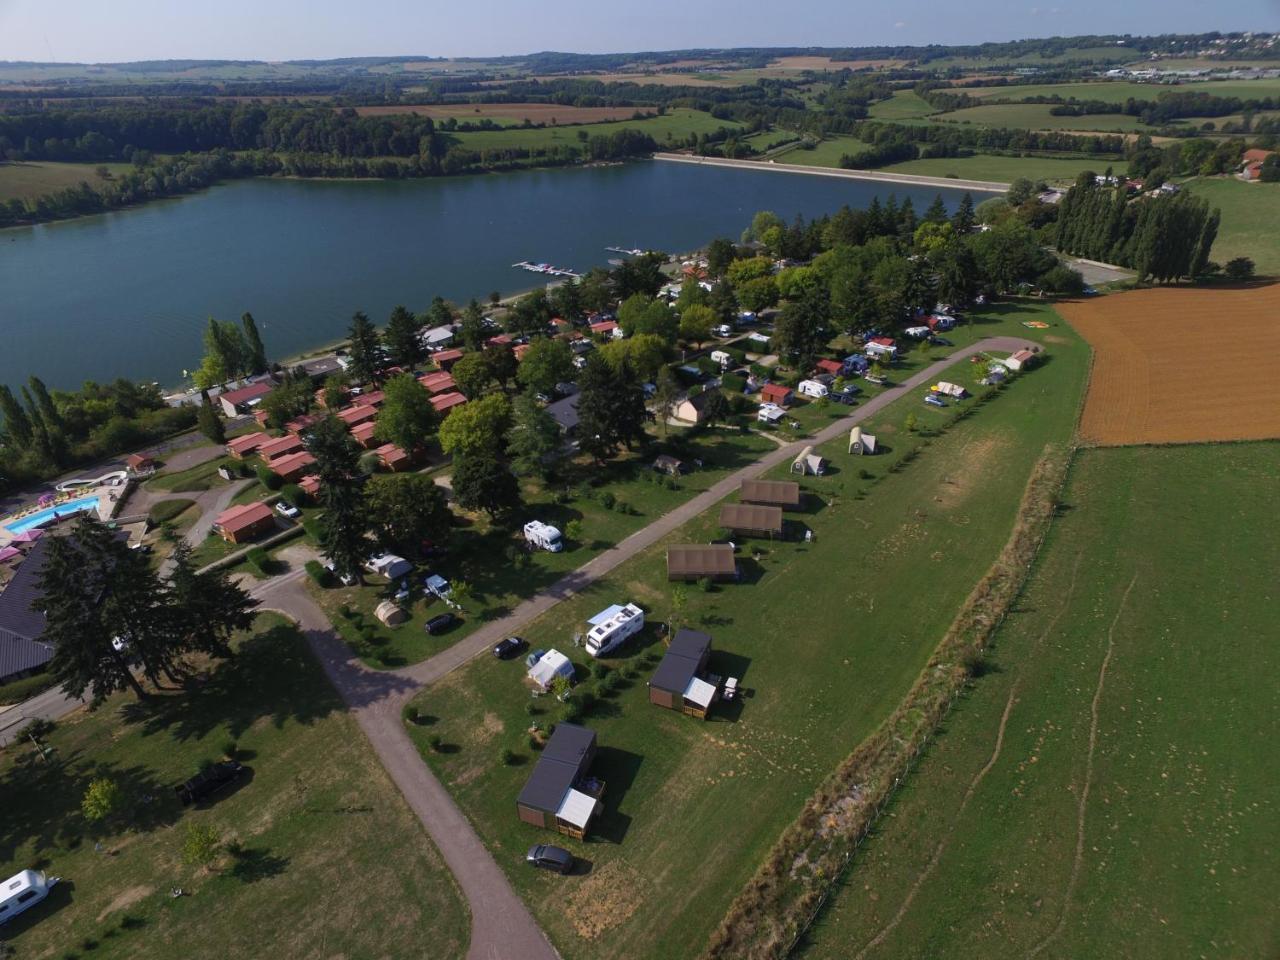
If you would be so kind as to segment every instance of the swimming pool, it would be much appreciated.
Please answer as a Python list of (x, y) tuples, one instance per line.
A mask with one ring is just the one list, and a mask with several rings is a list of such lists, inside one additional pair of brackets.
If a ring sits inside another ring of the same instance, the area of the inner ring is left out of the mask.
[(56, 517), (69, 516), (73, 514), (92, 510), (97, 513), (99, 505), (99, 497), (95, 496), (64, 502), (29, 515), (20, 519), (4, 525), (5, 529), (11, 534), (15, 535), (43, 525)]

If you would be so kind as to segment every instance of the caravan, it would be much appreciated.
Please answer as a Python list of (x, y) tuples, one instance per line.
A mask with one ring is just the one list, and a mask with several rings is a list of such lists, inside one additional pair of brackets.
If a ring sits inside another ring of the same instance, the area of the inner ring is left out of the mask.
[(642, 629), (645, 621), (643, 610), (634, 604), (630, 603), (623, 605), (613, 605), (595, 616), (589, 622), (592, 626), (586, 637), (585, 646), (588, 653), (595, 658), (606, 655)]
[(531, 548), (544, 549), (550, 552), (561, 552), (564, 546), (561, 533), (556, 527), (536, 520), (525, 524), (523, 528), (524, 538)]
[(817, 380), (808, 379), (800, 382), (797, 389), (801, 395), (815, 399), (820, 399), (826, 397), (829, 392), (827, 385)]
[(47, 878), (43, 872), (26, 869), (5, 880), (0, 890), (0, 924), (7, 922), (45, 899), (59, 878)]

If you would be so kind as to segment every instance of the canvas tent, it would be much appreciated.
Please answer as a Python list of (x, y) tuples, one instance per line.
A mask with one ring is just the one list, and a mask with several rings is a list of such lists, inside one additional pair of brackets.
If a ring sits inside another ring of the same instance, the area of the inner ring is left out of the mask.
[(575, 670), (568, 658), (557, 650), (551, 649), (541, 655), (528, 669), (528, 676), (541, 690), (545, 691), (549, 689), (557, 677), (564, 677), (570, 680), (574, 677)]
[(855, 426), (850, 430), (848, 450), (850, 454), (861, 455), (873, 455), (876, 451), (876, 436), (864, 433), (860, 427)]
[(787, 481), (757, 480), (743, 480), (740, 487), (739, 497), (742, 502), (781, 507), (785, 509), (798, 509), (801, 504), (801, 491), (798, 483)]
[(732, 546), (728, 544), (711, 544), (707, 545), (674, 545), (667, 548), (668, 581), (696, 581), (705, 577), (714, 580), (732, 580), (737, 578), (737, 569)]
[(406, 612), (399, 606), (391, 600), (382, 600), (375, 610), (375, 617), (386, 626), (395, 626), (404, 622), (407, 618)]
[(719, 518), (719, 525), (726, 529), (741, 533), (772, 537), (781, 536), (783, 529), (782, 507), (737, 503), (727, 503), (722, 506)]
[(815, 453), (813, 445), (806, 445), (792, 463), (791, 472), (819, 476), (825, 472), (825, 462), (823, 458)]

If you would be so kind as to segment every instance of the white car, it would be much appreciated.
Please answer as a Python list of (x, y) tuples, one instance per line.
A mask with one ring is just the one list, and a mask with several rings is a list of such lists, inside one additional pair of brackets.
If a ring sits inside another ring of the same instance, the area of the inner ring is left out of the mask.
[(300, 510), (291, 504), (282, 500), (275, 503), (275, 511), (282, 516), (289, 519), (297, 519), (301, 514)]

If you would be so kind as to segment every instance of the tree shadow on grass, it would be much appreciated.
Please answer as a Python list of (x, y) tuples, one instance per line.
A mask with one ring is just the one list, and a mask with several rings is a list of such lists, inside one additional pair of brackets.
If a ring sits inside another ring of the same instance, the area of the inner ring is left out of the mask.
[(322, 673), (301, 633), (291, 624), (283, 624), (250, 636), (241, 644), (235, 656), (218, 664), (207, 680), (184, 695), (127, 703), (119, 710), (124, 723), (140, 725), (143, 735), (167, 734), (179, 743), (201, 738), (223, 728), (235, 739), (265, 716), (279, 729), (287, 720), (309, 725), (343, 708), (342, 701)]
[(289, 865), (289, 858), (276, 856), (267, 849), (260, 847), (247, 847), (236, 843), (228, 850), (234, 862), (228, 872), (231, 877), (245, 884), (250, 884), (282, 874)]

